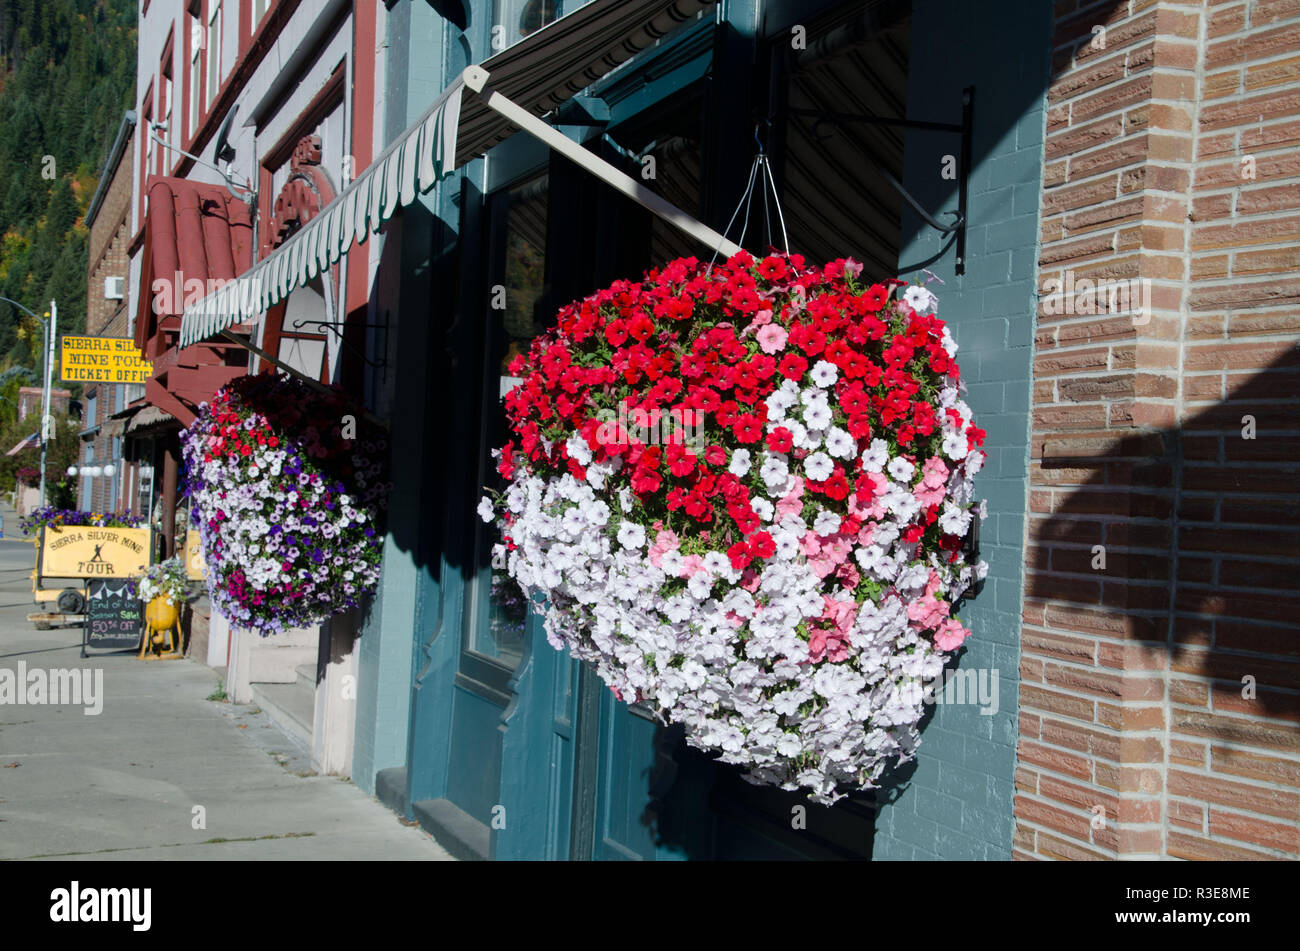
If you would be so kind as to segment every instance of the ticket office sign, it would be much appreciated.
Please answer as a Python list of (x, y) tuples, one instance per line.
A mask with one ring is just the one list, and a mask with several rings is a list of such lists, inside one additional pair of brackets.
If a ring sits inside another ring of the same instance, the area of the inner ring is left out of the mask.
[(151, 531), (147, 528), (104, 528), (89, 526), (54, 528), (47, 526), (42, 529), (38, 574), (42, 577), (65, 578), (129, 578), (141, 576), (151, 562)]
[(153, 364), (142, 359), (133, 339), (66, 335), (61, 338), (61, 378), (63, 382), (78, 382), (115, 384), (144, 383), (153, 376)]

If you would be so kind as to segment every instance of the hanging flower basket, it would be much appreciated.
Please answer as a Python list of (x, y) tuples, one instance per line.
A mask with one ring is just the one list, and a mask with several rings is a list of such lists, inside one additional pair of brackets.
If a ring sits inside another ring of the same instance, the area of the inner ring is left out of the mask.
[(937, 300), (925, 287), (861, 282), (861, 265), (845, 259), (814, 269), (796, 255), (754, 259), (744, 251), (710, 272), (694, 259), (677, 260), (639, 282), (622, 281), (560, 311), (556, 326), (510, 368), (522, 380), (504, 400), (513, 438), (497, 455), (506, 490), (480, 503), (480, 516), (503, 526), (506, 570), (528, 592), (541, 591), (548, 641), (590, 664), (621, 699), (655, 706), (666, 720), (685, 725), (689, 743), (745, 768), (749, 781), (805, 790), (817, 802), (834, 802), (846, 784), (869, 789), (890, 761), (914, 755), (926, 686), (970, 633), (952, 613), (953, 605), (988, 567), (967, 562), (962, 545), (982, 507), (973, 504), (972, 479), (983, 463), (983, 436), (961, 398), (954, 340), (932, 310)]
[(388, 488), (383, 481), (386, 438), (342, 392), (321, 393), (292, 378), (263, 374), (239, 378), (217, 393), (188, 428), (182, 441), (194, 522), (199, 529), (209, 595), (215, 607), (234, 624), (269, 635), (288, 628), (308, 626), (353, 607), (377, 585), (384, 537), (380, 522)]

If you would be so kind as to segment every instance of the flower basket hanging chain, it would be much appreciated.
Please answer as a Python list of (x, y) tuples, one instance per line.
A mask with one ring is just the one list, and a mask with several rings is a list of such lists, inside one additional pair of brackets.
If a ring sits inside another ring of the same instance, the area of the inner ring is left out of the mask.
[(927, 685), (969, 634), (952, 607), (988, 567), (968, 562), (962, 546), (978, 513), (971, 481), (984, 462), (983, 437), (961, 397), (955, 345), (925, 287), (862, 282), (861, 266), (848, 259), (810, 268), (799, 255), (773, 254), (760, 260), (743, 251), (713, 268), (691, 258), (675, 261), (637, 281), (621, 281), (560, 311), (556, 325), (510, 366), (522, 381), (504, 398), (512, 440), (495, 454), (506, 489), (480, 505), (481, 517), (501, 523), (506, 570), (527, 591), (544, 593), (544, 626), (551, 644), (591, 664), (620, 698), (651, 704), (665, 720), (685, 725), (689, 742), (745, 769), (748, 780), (806, 790), (815, 801), (833, 802), (845, 786), (872, 787), (890, 761), (914, 755)]
[[(775, 207), (781, 230), (784, 251), (788, 256), (789, 244), (784, 217), (769, 160), (758, 132), (763, 122), (755, 125), (754, 137), (758, 148), (752, 163), (746, 187), (723, 233), (724, 240), (729, 235), (743, 206), (745, 214), (738, 240), (742, 245), (748, 230), (755, 184), (762, 190), (763, 208), (763, 238), (765, 247), (771, 247), (771, 207)], [(718, 254), (715, 249), (705, 276), (711, 273)], [(773, 204), (768, 204), (769, 188)]]

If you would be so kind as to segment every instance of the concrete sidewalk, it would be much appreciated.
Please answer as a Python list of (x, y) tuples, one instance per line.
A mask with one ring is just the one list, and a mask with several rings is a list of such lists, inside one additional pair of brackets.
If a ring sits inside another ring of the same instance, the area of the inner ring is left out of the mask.
[(0, 859), (230, 860), (351, 859), (449, 860), (450, 856), (422, 831), (403, 824), (393, 813), (344, 779), (313, 775), (306, 760), (257, 708), (207, 700), (219, 687), (219, 673), (191, 660), (141, 662), (131, 652), (80, 657), (80, 627), (37, 632), (25, 616), (33, 611), (29, 576), (34, 560), (33, 545), (21, 540), (16, 513), (0, 500), (6, 536), (0, 540), (0, 670), (85, 669), (102, 672), (102, 713), (90, 717), (84, 707), (0, 703)]

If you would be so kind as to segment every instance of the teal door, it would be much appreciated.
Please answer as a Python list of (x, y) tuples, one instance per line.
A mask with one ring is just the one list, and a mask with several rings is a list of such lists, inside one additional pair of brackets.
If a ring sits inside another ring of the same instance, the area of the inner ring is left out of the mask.
[[(460, 334), (456, 335), (457, 387), (473, 395), (471, 418), (447, 421), (465, 436), (447, 445), (471, 450), (452, 501), (446, 541), (461, 579), (444, 594), (443, 630), (458, 637), (454, 660), (449, 658), (433, 687), (452, 696), (431, 727), (448, 731), (444, 797), (482, 833), (483, 853), (494, 858), (604, 860), (863, 858), (871, 855), (875, 798), (863, 793), (826, 808), (780, 790), (746, 784), (737, 771), (686, 745), (681, 732), (616, 699), (591, 671), (551, 648), (513, 586), (491, 562), (492, 538), (472, 514), (483, 487), (494, 479), (488, 450), (504, 442), (499, 397), (511, 383), (505, 365), (567, 302), (678, 256), (709, 253), (583, 171), (514, 138), (489, 158), (482, 193), (468, 185), (462, 194)], [(744, 90), (715, 83), (707, 68), (736, 41), (731, 33), (716, 38), (706, 29), (598, 90), (614, 117), (608, 127), (589, 130), (586, 145), (693, 215), (717, 227), (724, 225), (741, 194), (754, 147), (753, 118), (731, 101)], [(872, 226), (892, 213), (845, 207), (789, 209), (792, 250), (818, 251), (829, 239), (822, 226), (835, 217), (834, 247), (887, 268), (896, 265), (896, 235)], [(782, 176), (809, 189), (827, 169), (814, 129), (784, 129), (777, 121), (772, 140), (793, 139)], [(789, 70), (790, 96), (820, 94), (831, 80), (811, 61)], [(834, 51), (834, 65), (854, 75), (851, 49)], [(736, 56), (750, 57), (754, 50), (742, 43)]]
[(507, 366), (554, 317), (549, 291), (550, 184), (543, 153), (514, 142), (494, 154), (485, 196), (469, 186), (462, 193), (462, 291), (468, 325), (458, 347), (463, 368), (466, 410), (469, 452), (460, 460), (459, 517), (449, 520), (446, 547), (462, 557), (461, 583), (448, 591), (445, 630), (458, 638), (454, 670), (444, 688), (451, 692), (445, 798), (458, 812), (458, 824), (470, 827), (483, 853), (490, 857), (567, 858), (574, 664), (546, 646), (539, 619), (493, 549), (501, 541), (498, 530), (473, 516), (484, 489), (502, 486), (491, 452), (507, 440), (502, 398), (515, 383)]

